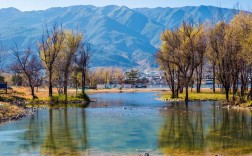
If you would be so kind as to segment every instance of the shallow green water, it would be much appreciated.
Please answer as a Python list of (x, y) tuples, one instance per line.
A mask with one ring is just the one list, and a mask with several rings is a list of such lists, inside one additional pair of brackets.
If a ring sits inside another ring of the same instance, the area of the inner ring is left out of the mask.
[(94, 94), (91, 98), (95, 98), (99, 101), (90, 104), (87, 108), (78, 108), (38, 110), (34, 116), (28, 117), (18, 121), (14, 121), (6, 124), (0, 125), (0, 155), (104, 155), (115, 155), (130, 154), (135, 155), (148, 152), (152, 155), (162, 155), (166, 154), (179, 155), (207, 155), (218, 154), (233, 155), (252, 154), (252, 123), (250, 111), (242, 111), (227, 109), (217, 109), (213, 107), (220, 104), (217, 102), (192, 102), (187, 105), (183, 103), (168, 103), (155, 100), (157, 93), (110, 93), (108, 94)]

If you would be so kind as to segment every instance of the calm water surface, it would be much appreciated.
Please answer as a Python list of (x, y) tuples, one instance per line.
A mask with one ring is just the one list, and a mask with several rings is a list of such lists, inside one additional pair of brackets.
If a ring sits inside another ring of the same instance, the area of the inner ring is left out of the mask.
[(0, 155), (104, 155), (123, 155), (135, 155), (148, 152), (152, 155), (209, 155), (216, 154), (235, 155), (252, 154), (252, 123), (250, 111), (242, 111), (227, 109), (217, 109), (213, 107), (220, 104), (217, 102), (192, 102), (187, 105), (183, 103), (170, 103), (154, 100), (158, 98), (157, 93), (105, 93), (103, 94), (94, 94), (91, 98), (95, 98), (99, 101), (90, 104), (87, 108), (71, 107), (64, 109), (38, 110), (34, 116), (28, 117), (18, 121), (14, 121), (6, 124), (0, 125)]

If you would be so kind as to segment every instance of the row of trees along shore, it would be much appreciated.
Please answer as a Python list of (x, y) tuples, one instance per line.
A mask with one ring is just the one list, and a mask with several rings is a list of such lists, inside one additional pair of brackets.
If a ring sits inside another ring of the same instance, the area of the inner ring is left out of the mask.
[[(188, 86), (192, 83), (193, 77), (195, 78), (197, 87), (196, 86), (197, 92), (201, 92), (201, 83), (203, 72), (204, 64), (211, 64), (213, 75), (213, 92), (215, 92), (215, 85), (216, 79), (220, 82), (224, 89), (227, 101), (232, 102), (238, 100), (241, 102), (252, 99), (252, 86), (249, 91), (248, 83), (252, 84), (252, 17), (251, 13), (244, 12), (240, 12), (228, 23), (222, 20), (215, 24), (202, 24), (194, 25), (188, 22), (183, 22), (180, 27), (172, 30), (167, 30), (162, 33), (161, 38), (162, 43), (160, 49), (156, 54), (156, 58), (161, 68), (165, 73), (165, 77), (171, 89), (172, 94), (172, 98), (177, 98), (184, 88), (186, 93), (185, 100), (189, 100)], [(232, 93), (232, 100), (230, 101), (229, 95)], [(239, 99), (236, 98), (238, 94)]]
[(69, 78), (73, 73), (81, 75), (81, 80), (82, 96), (86, 101), (90, 101), (89, 97), (85, 93), (85, 85), (87, 74), (87, 68), (91, 58), (90, 45), (84, 42), (83, 34), (77, 31), (63, 29), (62, 25), (55, 23), (50, 30), (46, 24), (43, 29), (43, 33), (41, 39), (37, 44), (38, 54), (29, 47), (25, 51), (20, 49), (16, 43), (14, 48), (12, 50), (12, 54), (13, 60), (10, 68), (19, 75), (22, 75), (27, 82), (30, 88), (33, 100), (37, 98), (35, 94), (34, 89), (36, 86), (40, 86), (44, 77), (48, 83), (49, 97), (52, 98), (53, 96), (53, 87), (57, 86), (59, 93), (63, 87), (63, 93), (65, 96), (65, 100), (67, 103), (67, 89), (69, 85)]

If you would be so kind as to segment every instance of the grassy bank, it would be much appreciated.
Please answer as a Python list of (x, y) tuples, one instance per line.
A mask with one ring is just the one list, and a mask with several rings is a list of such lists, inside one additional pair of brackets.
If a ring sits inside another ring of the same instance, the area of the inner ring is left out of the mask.
[[(50, 104), (48, 103), (55, 104), (61, 104), (65, 103), (65, 95), (59, 95), (55, 94), (51, 97), (53, 98), (47, 97), (41, 97), (37, 99), (33, 100), (30, 99), (28, 100), (30, 104)], [(81, 95), (79, 94), (77, 95), (69, 95), (67, 98), (68, 104), (79, 103), (85, 103), (85, 101)]]
[[(192, 101), (221, 101), (225, 100), (225, 94), (220, 92), (213, 93), (213, 92), (208, 91), (204, 91), (200, 93), (198, 93), (194, 91), (193, 92), (189, 92), (189, 100)], [(171, 94), (172, 95), (170, 91), (162, 93), (161, 92), (161, 96), (160, 100), (165, 101), (184, 101), (185, 97), (185, 93), (179, 94), (179, 97), (177, 98), (171, 98)]]
[[(167, 91), (170, 89), (164, 88), (124, 88), (122, 89), (116, 88), (114, 89), (90, 89), (86, 90), (87, 95), (88, 94), (105, 93), (112, 93), (129, 92), (154, 92), (163, 91)], [(43, 100), (47, 100), (48, 98), (48, 88), (40, 88), (37, 90), (36, 88), (35, 93), (36, 95), (39, 99)], [(22, 97), (26, 99), (31, 99), (30, 91), (28, 87), (13, 87), (14, 90), (18, 92), (23, 93)], [(71, 88), (69, 90), (68, 88), (68, 93), (69, 97), (75, 97), (76, 95), (76, 90)], [(56, 88), (53, 88), (53, 94), (56, 96), (58, 96), (57, 92), (58, 93)], [(77, 95), (81, 93), (80, 89), (77, 94)]]
[[(240, 99), (240, 97), (236, 95), (235, 99), (237, 100), (233, 101), (232, 98), (232, 94), (229, 95), (230, 99), (228, 103), (226, 100), (226, 98), (225, 93), (218, 91), (215, 93), (214, 93), (210, 90), (204, 89), (201, 93), (197, 93), (196, 91), (189, 92), (189, 101), (221, 101), (226, 104), (231, 105), (236, 105), (239, 107), (247, 108), (251, 108), (252, 106), (252, 101), (250, 100), (246, 100), (245, 102), (241, 102)], [(166, 101), (184, 101), (185, 99), (185, 93), (179, 94), (179, 97), (177, 98), (171, 98), (171, 94), (172, 95), (170, 91), (166, 92), (160, 93), (160, 97), (161, 96), (159, 100)]]
[(28, 111), (21, 107), (4, 102), (0, 102), (0, 123), (11, 120), (15, 120), (25, 116), (29, 113)]
[[(33, 100), (31, 98), (30, 91), (26, 88), (22, 90), (18, 90), (8, 91), (8, 93), (4, 93), (6, 92), (0, 90), (0, 123), (5, 122), (11, 120), (16, 120), (31, 114), (33, 112), (25, 108), (29, 107), (35, 107), (56, 108), (65, 108), (63, 107), (65, 106), (60, 104), (65, 103), (65, 96), (63, 95), (54, 95), (52, 99), (46, 96), (39, 97), (39, 99)], [(72, 94), (68, 96), (68, 105), (70, 104), (71, 106), (76, 105), (78, 105), (78, 107), (85, 106), (85, 102), (81, 96), (77, 94), (77, 96)], [(24, 91), (26, 92), (21, 92)], [(54, 104), (56, 105), (51, 105)]]

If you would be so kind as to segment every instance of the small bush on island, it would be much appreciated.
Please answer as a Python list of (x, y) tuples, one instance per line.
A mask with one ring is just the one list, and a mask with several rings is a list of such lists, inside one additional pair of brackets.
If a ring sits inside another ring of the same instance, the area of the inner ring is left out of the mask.
[[(65, 103), (65, 96), (64, 94), (61, 94), (57, 95), (53, 95), (52, 97), (42, 98), (37, 99), (33, 100), (30, 100), (30, 104), (57, 104)], [(68, 96), (68, 103), (81, 103), (85, 101), (87, 101), (83, 96), (82, 94), (78, 94), (75, 96), (76, 95)]]

